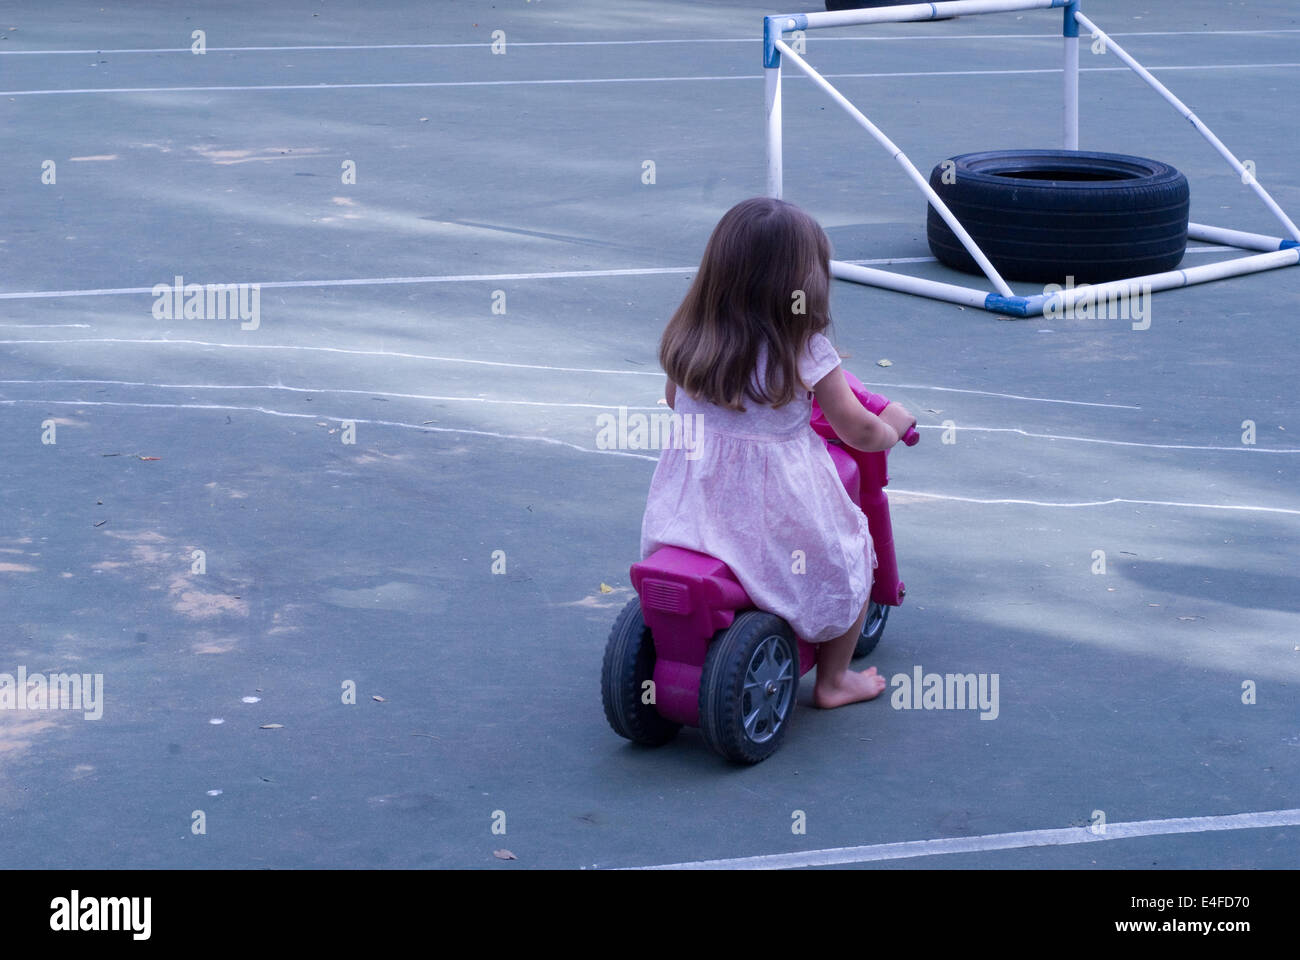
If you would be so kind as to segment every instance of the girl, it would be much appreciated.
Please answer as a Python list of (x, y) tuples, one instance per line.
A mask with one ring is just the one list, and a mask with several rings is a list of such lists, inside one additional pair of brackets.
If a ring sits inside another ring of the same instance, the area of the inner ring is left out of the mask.
[(830, 243), (819, 225), (797, 206), (772, 198), (752, 198), (725, 213), (708, 242), (698, 274), (662, 335), (659, 358), (668, 378), (665, 397), (671, 408), (703, 427), (692, 450), (664, 449), (654, 474), (642, 523), (642, 558), (668, 544), (716, 556), (728, 565), (758, 608), (785, 618), (798, 636), (818, 645), (814, 703), (825, 709), (876, 697), (887, 684), (874, 667), (859, 673), (848, 668), (867, 610), (875, 558), (865, 517), (848, 496), (822, 441), (809, 426), (813, 394), (841, 440), (860, 451), (888, 450), (916, 422), (906, 409), (891, 403), (878, 418), (861, 406), (844, 379), (838, 354), (823, 333), (829, 326)]

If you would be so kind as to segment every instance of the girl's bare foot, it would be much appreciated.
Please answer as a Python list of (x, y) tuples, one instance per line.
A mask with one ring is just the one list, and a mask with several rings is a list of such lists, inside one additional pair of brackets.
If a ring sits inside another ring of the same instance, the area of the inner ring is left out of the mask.
[(879, 675), (874, 667), (860, 672), (849, 669), (850, 662), (868, 610), (868, 603), (864, 602), (854, 626), (842, 635), (819, 644), (817, 654), (817, 678), (814, 688), (814, 704), (820, 708), (828, 709), (875, 698), (887, 687), (885, 678)]
[(878, 673), (875, 666), (861, 672), (848, 670), (842, 672), (838, 683), (832, 683), (829, 677), (824, 680), (820, 671), (814, 687), (814, 703), (818, 708), (829, 709), (852, 703), (874, 699), (887, 687), (886, 679)]

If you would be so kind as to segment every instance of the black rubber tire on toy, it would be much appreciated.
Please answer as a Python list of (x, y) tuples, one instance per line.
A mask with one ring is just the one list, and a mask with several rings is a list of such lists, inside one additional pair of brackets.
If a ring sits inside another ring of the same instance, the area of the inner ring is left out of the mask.
[(602, 669), (602, 700), (606, 717), (612, 729), (622, 737), (642, 745), (659, 746), (673, 739), (680, 729), (680, 724), (667, 720), (659, 714), (655, 706), (644, 702), (645, 682), (653, 680), (655, 652), (650, 630), (645, 625), (639, 599), (634, 597), (625, 606), (615, 621), (607, 642)]
[[(1050, 283), (1096, 283), (1163, 272), (1176, 268), (1186, 251), (1190, 193), (1186, 176), (1164, 162), (1128, 155), (1061, 150), (1009, 150), (963, 154), (939, 163), (932, 172), (929, 183), (1005, 279)], [(927, 234), (930, 250), (943, 264), (968, 273), (983, 273), (933, 206), (928, 206)]]
[(891, 607), (887, 605), (879, 604), (873, 600), (869, 603), (867, 616), (856, 644), (853, 656), (856, 659), (867, 655), (873, 651), (882, 637)]
[(737, 616), (731, 627), (718, 633), (710, 645), (702, 673), (699, 694), (700, 729), (708, 746), (735, 763), (756, 764), (774, 753), (786, 735), (795, 708), (800, 672), (797, 640), (790, 626), (776, 615), (749, 610)]

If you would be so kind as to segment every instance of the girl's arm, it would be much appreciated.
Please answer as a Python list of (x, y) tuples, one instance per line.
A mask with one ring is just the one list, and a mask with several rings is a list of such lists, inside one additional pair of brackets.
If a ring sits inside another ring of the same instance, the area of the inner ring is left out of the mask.
[(670, 379), (666, 381), (665, 394), (665, 398), (669, 407), (675, 409), (676, 389), (676, 384)]
[(899, 434), (894, 426), (865, 409), (846, 381), (841, 368), (837, 366), (814, 386), (814, 394), (822, 411), (840, 439), (849, 446), (864, 452), (887, 451), (899, 441)]
[(880, 412), (879, 417), (895, 429), (900, 439), (911, 429), (916, 426), (916, 418), (901, 404), (892, 401)]

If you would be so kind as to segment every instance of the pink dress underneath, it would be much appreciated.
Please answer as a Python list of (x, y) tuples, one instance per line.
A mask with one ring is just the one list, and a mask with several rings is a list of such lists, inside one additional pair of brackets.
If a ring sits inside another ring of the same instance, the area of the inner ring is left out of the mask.
[[(784, 618), (799, 637), (816, 644), (840, 636), (852, 627), (869, 595), (876, 560), (865, 516), (847, 495), (823, 441), (809, 426), (812, 398), (810, 391), (780, 409), (746, 401), (746, 412), (732, 411), (693, 398), (678, 388), (675, 411), (683, 416), (697, 414), (701, 431), (692, 450), (669, 447), (662, 452), (654, 474), (643, 519), (641, 550), (643, 559), (666, 544), (713, 555), (727, 564), (758, 608)], [(841, 363), (828, 338), (814, 333), (798, 365), (802, 383), (813, 386)]]

